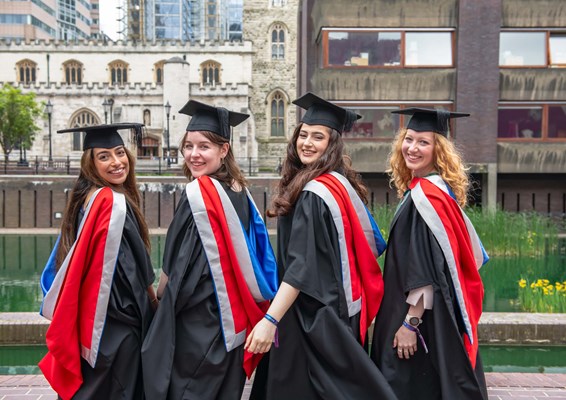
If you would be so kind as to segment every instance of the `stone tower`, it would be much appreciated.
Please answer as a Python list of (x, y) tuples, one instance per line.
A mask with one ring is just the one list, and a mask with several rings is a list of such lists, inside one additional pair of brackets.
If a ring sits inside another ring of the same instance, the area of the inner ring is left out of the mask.
[(297, 73), (297, 44), (299, 0), (244, 0), (243, 19), (243, 38), (253, 42), (252, 83), (250, 98), (250, 106), (254, 121), (258, 147), (259, 169), (265, 171), (276, 170), (280, 161), (284, 156), (287, 142), (291, 136), (296, 123), (296, 107), (290, 102), (297, 97), (296, 77)]

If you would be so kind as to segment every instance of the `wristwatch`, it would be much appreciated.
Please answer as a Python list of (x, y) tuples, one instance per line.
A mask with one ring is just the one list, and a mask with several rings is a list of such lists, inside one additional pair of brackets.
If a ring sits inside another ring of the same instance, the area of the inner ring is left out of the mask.
[(405, 321), (409, 324), (414, 327), (417, 327), (423, 322), (421, 318), (407, 314), (405, 318)]

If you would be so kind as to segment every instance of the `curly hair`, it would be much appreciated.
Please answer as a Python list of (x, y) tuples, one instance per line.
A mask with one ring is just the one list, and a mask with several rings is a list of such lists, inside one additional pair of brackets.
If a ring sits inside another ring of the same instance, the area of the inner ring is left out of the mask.
[[(216, 145), (220, 147), (228, 143), (228, 151), (219, 169), (215, 173), (208, 175), (211, 177), (230, 186), (235, 182), (242, 188), (247, 187), (247, 182), (235, 158), (228, 140), (216, 133), (208, 131), (192, 131), (199, 133)], [(186, 162), (183, 165), (183, 174), (190, 180), (194, 179)], [(183, 149), (183, 147), (188, 131), (187, 131), (183, 137), (179, 148)]]
[(269, 217), (288, 215), (294, 207), (305, 185), (310, 181), (323, 174), (336, 171), (345, 176), (352, 185), (362, 200), (367, 204), (368, 190), (362, 182), (361, 177), (352, 167), (352, 163), (350, 157), (344, 154), (344, 142), (339, 132), (329, 128), (330, 134), (328, 146), (320, 158), (313, 163), (306, 165), (302, 163), (297, 151), (296, 144), (302, 127), (302, 123), (296, 127), (287, 147), (286, 157), (282, 164), (281, 178), (276, 189), (276, 194), (272, 202), (272, 207), (266, 212)]
[(141, 197), (137, 186), (137, 182), (135, 174), (135, 159), (131, 152), (124, 147), (129, 163), (129, 172), (125, 181), (122, 185), (113, 185), (103, 179), (98, 173), (95, 165), (93, 149), (88, 149), (84, 151), (81, 160), (81, 170), (72, 190), (64, 214), (61, 224), (61, 238), (56, 255), (56, 264), (58, 269), (75, 241), (78, 227), (78, 215), (82, 208), (89, 194), (93, 188), (109, 187), (113, 190), (124, 194), (133, 211), (140, 228), (140, 233), (149, 254), (150, 248), (149, 230), (141, 211)]
[[(467, 196), (470, 184), (468, 173), (468, 169), (463, 162), (461, 154), (456, 148), (453, 142), (439, 134), (434, 134), (434, 169), (448, 185), (454, 193), (458, 204), (463, 208), (467, 203)], [(407, 132), (407, 128), (401, 128), (398, 132), (393, 142), (391, 151), (388, 162), (390, 168), (386, 171), (390, 176), (390, 185), (396, 188), (398, 197), (402, 198), (408, 187), (413, 177), (412, 172), (406, 165), (402, 152), (402, 145)]]

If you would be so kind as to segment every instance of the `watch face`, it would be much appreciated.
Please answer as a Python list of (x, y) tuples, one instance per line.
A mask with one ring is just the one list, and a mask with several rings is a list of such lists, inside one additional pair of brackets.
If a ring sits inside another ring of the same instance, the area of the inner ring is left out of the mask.
[(411, 317), (409, 320), (409, 324), (413, 326), (418, 326), (420, 322), (419, 318), (417, 317)]

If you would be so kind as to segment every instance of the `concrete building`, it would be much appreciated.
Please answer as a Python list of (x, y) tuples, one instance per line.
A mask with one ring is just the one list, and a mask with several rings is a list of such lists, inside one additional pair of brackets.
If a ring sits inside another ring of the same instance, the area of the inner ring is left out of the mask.
[(406, 122), (390, 115), (390, 110), (413, 106), (438, 107), (472, 113), (471, 117), (458, 120), (452, 133), (477, 181), (476, 200), (490, 207), (500, 206), (510, 210), (533, 210), (564, 215), (566, 209), (566, 4), (559, 0), (411, 0), (400, 2), (385, 0), (301, 0), (299, 21), (298, 93), (312, 91), (338, 104), (350, 107), (365, 116), (345, 137), (356, 168), (378, 188), (387, 189), (385, 170), (392, 135)]
[(20, 1), (0, 1), (0, 38), (6, 38), (18, 40), (52, 39), (69, 40), (96, 38), (99, 34), (99, 0), (22, 0)]

